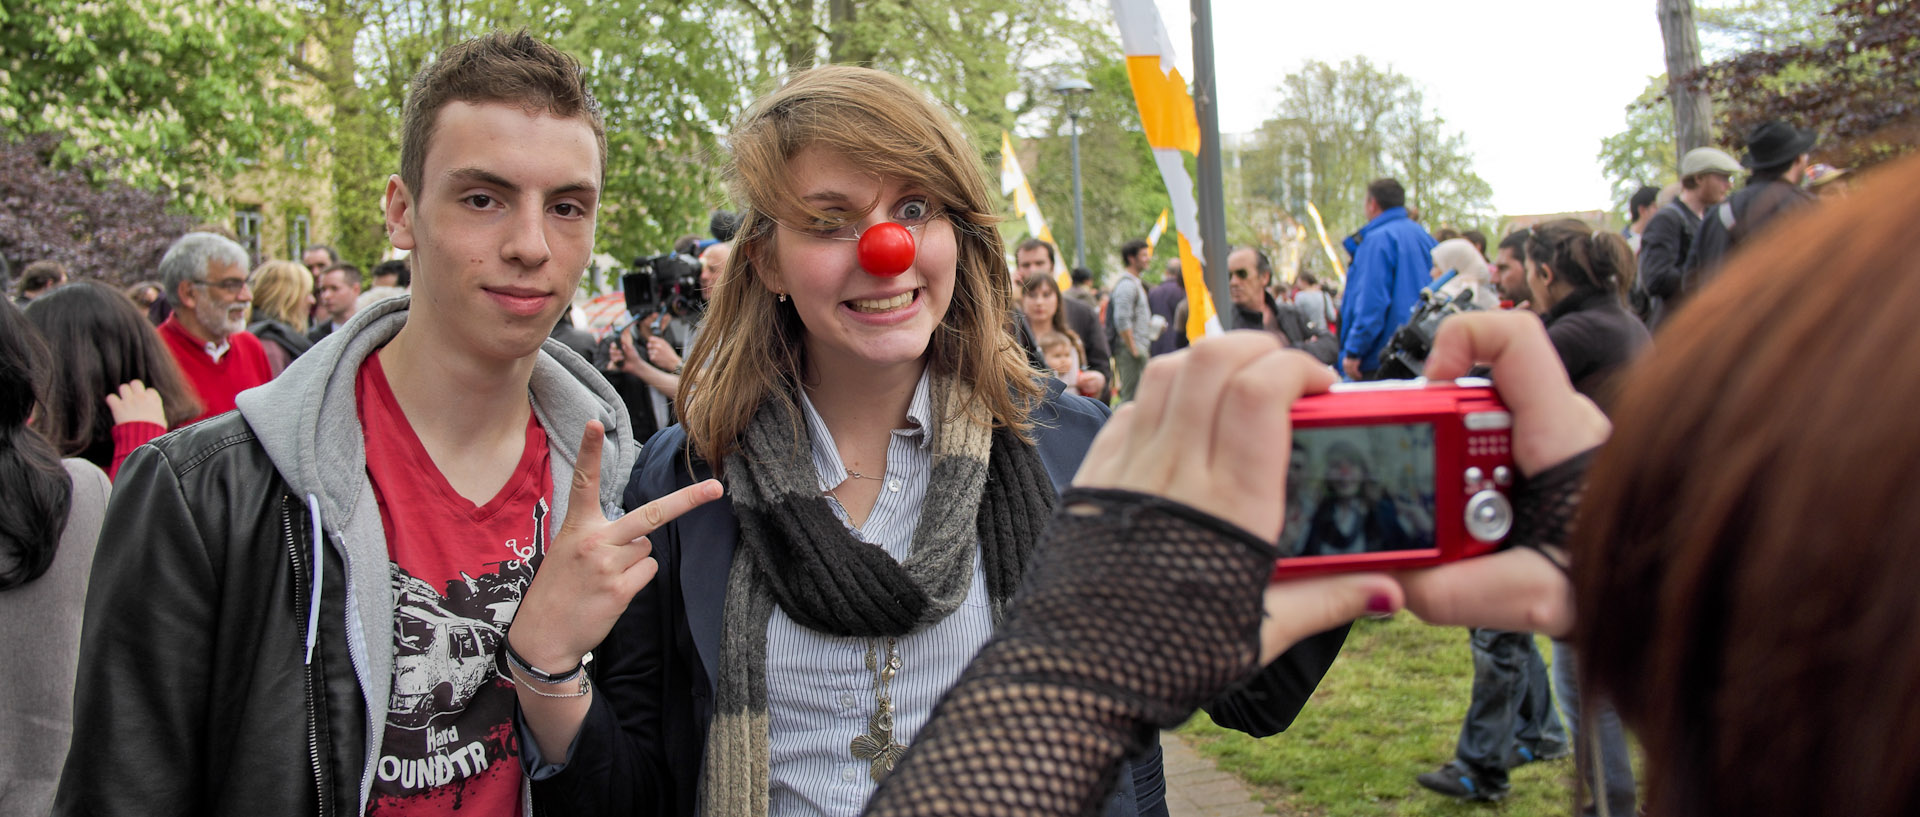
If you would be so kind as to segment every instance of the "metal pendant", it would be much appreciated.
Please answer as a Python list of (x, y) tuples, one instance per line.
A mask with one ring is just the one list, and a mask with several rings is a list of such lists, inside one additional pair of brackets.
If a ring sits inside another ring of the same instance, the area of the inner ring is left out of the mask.
[(870, 778), (877, 783), (892, 771), (907, 748), (893, 740), (893, 715), (890, 701), (881, 701), (879, 707), (870, 719), (868, 733), (855, 736), (850, 743), (850, 751), (855, 758), (871, 761)]

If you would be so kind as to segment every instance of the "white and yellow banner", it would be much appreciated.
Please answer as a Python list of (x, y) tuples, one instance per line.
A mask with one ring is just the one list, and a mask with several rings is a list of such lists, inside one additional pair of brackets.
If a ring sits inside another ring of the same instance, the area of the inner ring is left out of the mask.
[(1169, 210), (1163, 209), (1150, 230), (1146, 238), (1149, 251), (1151, 252), (1164, 232), (1168, 224)]
[[(1050, 227), (1041, 213), (1013, 149), (1010, 134), (1003, 130), (1002, 141), (1001, 183), (1003, 195), (1013, 196), (1015, 214), (1026, 222), (1029, 235), (1042, 239), (1055, 246), (1055, 255), (1059, 256), (1059, 248), (1050, 231)], [(1063, 291), (1071, 286), (1071, 277), (1064, 258), (1057, 258), (1056, 271), (1059, 285)]]
[(1122, 36), (1130, 80), (1146, 135), (1168, 191), (1178, 241), (1183, 281), (1188, 297), (1187, 335), (1190, 340), (1222, 331), (1205, 282), (1203, 266), (1198, 259), (1205, 250), (1200, 242), (1194, 184), (1186, 169), (1182, 153), (1198, 154), (1202, 136), (1187, 85), (1175, 65), (1176, 55), (1153, 0), (1109, 0)]

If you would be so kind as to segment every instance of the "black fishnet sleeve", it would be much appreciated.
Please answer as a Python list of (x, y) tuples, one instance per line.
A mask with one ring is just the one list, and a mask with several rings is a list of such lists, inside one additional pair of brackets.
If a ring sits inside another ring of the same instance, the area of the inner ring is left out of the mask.
[(1597, 448), (1574, 456), (1521, 482), (1515, 496), (1515, 521), (1503, 547), (1520, 547), (1535, 550), (1564, 572), (1570, 569), (1567, 547), (1586, 484), (1586, 475)]
[(1256, 669), (1262, 594), (1276, 554), (1274, 546), (1231, 524), (1163, 498), (1116, 490), (1073, 489), (1066, 493), (1000, 632), (983, 648), (919, 734), (907, 755), (868, 804), (869, 815), (1096, 815), (1115, 785), (1122, 760), (1142, 749), (1158, 730), (1181, 723), (1198, 707)]

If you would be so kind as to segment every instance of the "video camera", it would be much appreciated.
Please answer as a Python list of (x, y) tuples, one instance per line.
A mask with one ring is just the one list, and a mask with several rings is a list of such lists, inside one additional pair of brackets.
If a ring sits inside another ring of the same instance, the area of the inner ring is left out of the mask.
[(1510, 496), (1517, 488), (1518, 474), (1511, 451), (1512, 416), (1487, 379), (1463, 378), (1451, 382), (1406, 381), (1335, 385), (1329, 393), (1300, 398), (1291, 409), (1293, 452), (1289, 467), (1304, 477), (1289, 481), (1287, 504), (1301, 509), (1298, 519), (1291, 509), (1273, 579), (1358, 570), (1396, 570), (1430, 566), (1491, 552), (1506, 538), (1515, 517)]
[(631, 271), (622, 276), (627, 311), (631, 315), (640, 316), (655, 314), (683, 316), (699, 310), (699, 290), (700, 262), (692, 256), (670, 252), (656, 256), (635, 258)]
[(1442, 321), (1449, 316), (1483, 308), (1472, 303), (1474, 291), (1470, 286), (1450, 298), (1440, 293), (1441, 288), (1458, 275), (1457, 271), (1450, 271), (1423, 290), (1409, 320), (1394, 333), (1382, 353), (1382, 361), (1377, 380), (1402, 380), (1422, 377), (1426, 360), (1431, 351), (1434, 338)]

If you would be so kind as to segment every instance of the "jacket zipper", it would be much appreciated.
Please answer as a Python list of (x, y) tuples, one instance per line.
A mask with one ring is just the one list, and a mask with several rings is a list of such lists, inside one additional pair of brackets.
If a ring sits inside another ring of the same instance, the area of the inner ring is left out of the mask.
[[(316, 788), (318, 815), (328, 817), (331, 813), (327, 805), (328, 793), (320, 750), (318, 714), (320, 701), (316, 691), (315, 665), (306, 662), (303, 667), (307, 725), (306, 733), (309, 761)], [(301, 637), (297, 644), (304, 644), (307, 636), (306, 628), (308, 599), (309, 572), (295, 536), (291, 498), (283, 498), (282, 511), (283, 532), (294, 571), (294, 611)], [(321, 535), (319, 531), (313, 531), (314, 537)]]

